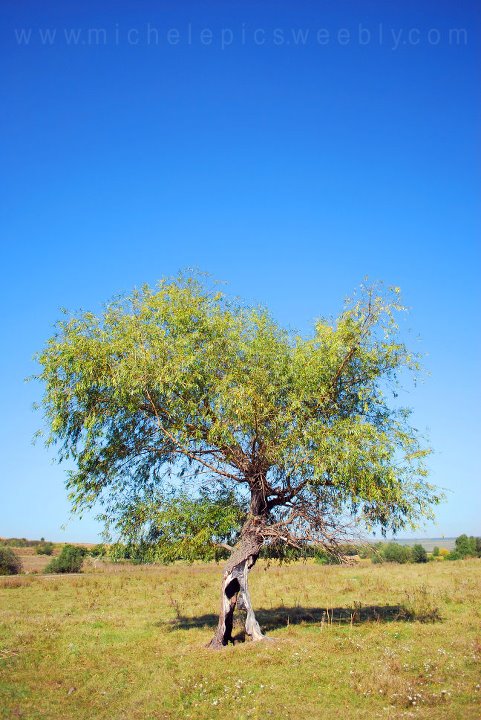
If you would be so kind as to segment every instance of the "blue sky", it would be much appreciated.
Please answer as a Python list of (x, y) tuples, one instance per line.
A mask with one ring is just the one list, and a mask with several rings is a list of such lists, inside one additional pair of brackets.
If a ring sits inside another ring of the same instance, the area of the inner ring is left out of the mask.
[(113, 295), (187, 267), (198, 267), (227, 282), (231, 292), (268, 305), (281, 323), (307, 332), (315, 316), (338, 312), (345, 297), (367, 276), (402, 287), (415, 347), (425, 353), (429, 375), (422, 386), (405, 394), (419, 428), (428, 431), (435, 453), (431, 460), (432, 481), (448, 489), (448, 502), (438, 510), (438, 526), (427, 525), (423, 535), (480, 534), (480, 418), (479, 79), (480, 8), (478, 1), (402, 0), (287, 2), (272, 0), (101, 3), (23, 2), (3, 1), (1, 5), (1, 181), (2, 295), (1, 414), (0, 536), (46, 537), (57, 540), (95, 540), (99, 529), (92, 516), (70, 521), (62, 466), (52, 464), (53, 455), (30, 441), (42, 419), (30, 409), (42, 389), (23, 380), (36, 370), (32, 357), (50, 335), (60, 307), (97, 309)]

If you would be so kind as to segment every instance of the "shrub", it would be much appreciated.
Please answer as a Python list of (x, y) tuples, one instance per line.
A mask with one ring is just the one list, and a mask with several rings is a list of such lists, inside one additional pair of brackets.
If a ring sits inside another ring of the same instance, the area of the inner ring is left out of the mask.
[(0, 547), (0, 575), (13, 575), (18, 574), (22, 571), (22, 566), (20, 558), (8, 547)]
[(399, 544), (395, 542), (389, 542), (382, 548), (382, 554), (385, 561), (390, 562), (400, 563), (402, 564), (412, 562), (412, 552), (409, 546)]
[(455, 551), (450, 552), (445, 556), (445, 560), (452, 561), (463, 559), (464, 557), (454, 550)]
[(52, 542), (48, 542), (42, 541), (36, 548), (36, 554), (42, 555), (46, 555), (51, 556), (53, 553), (54, 548), (54, 544)]
[(433, 549), (432, 554), (433, 557), (438, 557), (440, 554), (440, 548), (437, 546), (436, 545)]
[(412, 548), (412, 561), (415, 563), (427, 563), (428, 559), (427, 553), (424, 547), (420, 544), (415, 544)]
[(45, 573), (76, 573), (80, 572), (86, 552), (84, 548), (69, 545), (65, 545), (62, 549), (60, 555), (52, 560), (44, 570)]
[(332, 565), (341, 564), (341, 558), (335, 554), (330, 553), (325, 550), (320, 549), (316, 551), (314, 557), (314, 561), (319, 564), (325, 564)]

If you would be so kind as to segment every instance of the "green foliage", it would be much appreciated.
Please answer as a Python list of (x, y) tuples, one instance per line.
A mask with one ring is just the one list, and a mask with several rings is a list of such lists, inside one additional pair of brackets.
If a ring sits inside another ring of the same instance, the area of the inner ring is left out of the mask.
[(278, 561), (281, 564), (299, 561), (314, 557), (314, 549), (305, 544), (299, 547), (294, 547), (285, 543), (279, 542), (272, 542), (264, 545), (261, 549), (259, 556), (261, 559)]
[(481, 555), (480, 551), (480, 543), (481, 539), (471, 536), (468, 537), (465, 533), (456, 538), (454, 552), (450, 555), (455, 555), (457, 558), (476, 557)]
[(234, 493), (216, 492), (203, 488), (195, 497), (190, 496), (184, 491), (172, 490), (168, 493), (161, 493), (155, 489), (132, 496), (125, 502), (121, 498), (122, 507), (117, 506), (116, 515), (119, 519), (115, 527), (122, 537), (128, 538), (128, 543), (116, 543), (110, 550), (109, 555), (114, 559), (129, 559), (140, 563), (159, 562), (168, 563), (176, 560), (199, 561), (217, 560), (227, 557), (229, 553), (227, 546), (232, 546), (236, 541), (246, 514), (246, 509)]
[(20, 573), (22, 570), (22, 566), (20, 558), (8, 547), (0, 547), (0, 575), (14, 575)]
[(97, 558), (106, 556), (108, 553), (108, 548), (102, 543), (96, 545), (88, 551), (90, 556), (95, 557)]
[(60, 555), (52, 559), (44, 571), (46, 573), (77, 573), (81, 572), (82, 564), (87, 551), (83, 548), (66, 544), (62, 549)]
[(428, 556), (426, 551), (424, 547), (420, 544), (416, 544), (412, 546), (412, 562), (417, 563), (424, 563), (428, 561)]
[(314, 561), (319, 564), (328, 565), (337, 565), (342, 563), (338, 555), (328, 552), (325, 550), (317, 550), (314, 555)]
[(446, 555), (446, 560), (457, 560), (474, 557), (481, 557), (481, 538), (472, 536), (467, 536), (465, 533), (456, 538), (454, 550)]
[(36, 546), (36, 554), (42, 555), (46, 555), (51, 556), (53, 553), (54, 547), (54, 543), (50, 542), (41, 541), (39, 545)]
[(394, 542), (387, 543), (383, 543), (377, 546), (376, 550), (373, 554), (372, 559), (374, 563), (386, 562), (390, 562), (403, 564), (413, 562), (413, 553), (411, 547)]
[(440, 554), (440, 548), (437, 546), (436, 545), (433, 549), (432, 554), (433, 557), (438, 557)]
[[(359, 297), (349, 300), (337, 320), (319, 319), (310, 337), (302, 338), (279, 327), (264, 308), (249, 308), (191, 277), (160, 281), (157, 290), (146, 287), (110, 304), (99, 318), (90, 312), (64, 318), (38, 358), (45, 390), (43, 405), (50, 432), (46, 443), (58, 445), (60, 459), (72, 460), (76, 468), (69, 474), (68, 488), (75, 511), (101, 504), (103, 517), (117, 534), (134, 545), (155, 544), (155, 554), (162, 559), (215, 557), (217, 542), (228, 536), (234, 541), (241, 517), (237, 505), (229, 516), (229, 502), (245, 504), (249, 488), (260, 481), (268, 499), (268, 521), (272, 526), (290, 517), (292, 507), (303, 507), (303, 515), (291, 524), (292, 533), (322, 535), (325, 519), (331, 517), (334, 527), (346, 514), (370, 527), (397, 530), (432, 516), (431, 506), (441, 498), (426, 480), (425, 458), (429, 451), (409, 422), (410, 411), (390, 401), (404, 373), (419, 370), (418, 360), (400, 340), (395, 317), (402, 309), (396, 289), (387, 293), (363, 288)], [(207, 491), (207, 500), (202, 499), (200, 489)]]
[(374, 563), (390, 562), (402, 564), (409, 563), (424, 563), (428, 561), (428, 555), (424, 547), (420, 544), (415, 544), (412, 546), (404, 545), (394, 541), (387, 543), (378, 543), (372, 546), (371, 551), (365, 551), (365, 556), (370, 556)]

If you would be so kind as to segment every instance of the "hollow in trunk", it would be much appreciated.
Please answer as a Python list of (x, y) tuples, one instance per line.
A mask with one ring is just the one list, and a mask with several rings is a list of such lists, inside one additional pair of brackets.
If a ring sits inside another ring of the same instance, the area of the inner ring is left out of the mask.
[(221, 605), (218, 625), (214, 636), (209, 644), (210, 648), (220, 648), (233, 641), (232, 636), (234, 617), (234, 612), (237, 607), (246, 611), (245, 632), (253, 641), (262, 640), (264, 636), (256, 619), (250, 597), (248, 585), (248, 573), (255, 563), (263, 543), (263, 538), (257, 534), (252, 527), (247, 526), (243, 530), (239, 544), (234, 550), (225, 567), (222, 582)]

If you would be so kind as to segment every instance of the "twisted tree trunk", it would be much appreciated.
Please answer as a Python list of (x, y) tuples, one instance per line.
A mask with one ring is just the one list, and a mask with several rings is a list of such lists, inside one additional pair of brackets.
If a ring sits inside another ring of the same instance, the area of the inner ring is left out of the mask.
[(248, 525), (244, 529), (239, 543), (225, 567), (223, 575), (221, 597), (221, 605), (218, 624), (215, 635), (209, 644), (210, 648), (219, 648), (226, 645), (232, 641), (232, 634), (234, 614), (236, 606), (247, 611), (245, 626), (246, 634), (253, 640), (261, 640), (264, 636), (257, 621), (253, 610), (248, 587), (248, 572), (254, 566), (263, 543), (263, 539), (254, 532)]
[(224, 569), (221, 594), (221, 604), (217, 629), (208, 647), (218, 649), (232, 642), (232, 635), (234, 612), (237, 606), (247, 612), (245, 627), (246, 634), (254, 641), (261, 640), (264, 636), (257, 621), (253, 610), (248, 587), (248, 573), (255, 563), (257, 559), (264, 540), (260, 530), (263, 524), (264, 501), (261, 495), (253, 491), (249, 518), (242, 529), (240, 541), (235, 548)]

